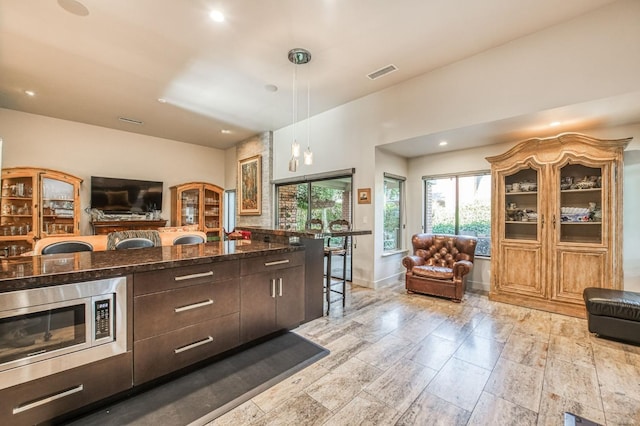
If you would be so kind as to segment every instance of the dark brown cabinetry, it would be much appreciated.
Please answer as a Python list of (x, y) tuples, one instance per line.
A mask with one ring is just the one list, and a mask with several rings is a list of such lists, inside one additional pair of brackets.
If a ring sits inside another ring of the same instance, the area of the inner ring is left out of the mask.
[(2, 398), (0, 398), (0, 417), (5, 425), (30, 425), (48, 421), (53, 418), (128, 389), (132, 387), (131, 351), (104, 360), (55, 374), (2, 390)]
[(158, 271), (134, 274), (134, 384), (140, 384), (215, 355), (238, 345), (240, 321), (239, 317), (240, 301), (238, 278), (239, 272), (239, 262), (235, 260), (195, 266), (174, 268)]
[(241, 329), (241, 342), (247, 342), (281, 329), (287, 329), (297, 327), (304, 319), (304, 301), (305, 297), (304, 274), (304, 251), (290, 254), (271, 255), (257, 258), (245, 259), (241, 261), (240, 272), (241, 278), (240, 291), (241, 307), (240, 311)]

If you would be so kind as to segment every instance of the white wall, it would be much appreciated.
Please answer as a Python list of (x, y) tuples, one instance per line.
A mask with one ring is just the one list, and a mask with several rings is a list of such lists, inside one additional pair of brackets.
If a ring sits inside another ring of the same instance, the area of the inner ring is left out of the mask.
[[(408, 174), (408, 160), (380, 149), (375, 149), (375, 187), (372, 191), (373, 198), (379, 200), (374, 216), (375, 220), (374, 224), (376, 237), (374, 243), (374, 255), (377, 260), (374, 264), (374, 274), (375, 280), (371, 286), (377, 288), (394, 282), (406, 272), (401, 263), (402, 257), (406, 255), (411, 247), (410, 240), (412, 234), (408, 234), (406, 229), (401, 230), (402, 251), (391, 254), (385, 254), (383, 244), (384, 216), (383, 204), (384, 200), (384, 172), (407, 178)], [(405, 197), (408, 205), (404, 206), (404, 213), (400, 224), (406, 224), (407, 210), (412, 210), (414, 204), (420, 205), (419, 201)], [(406, 193), (409, 184), (405, 182), (404, 189)]]
[[(376, 188), (375, 147), (394, 142), (457, 128), (494, 121), (640, 90), (640, 51), (637, 44), (640, 39), (640, 1), (629, 0), (617, 2), (567, 22), (530, 35), (325, 112), (311, 118), (311, 148), (314, 153), (314, 166), (300, 166), (297, 173), (288, 172), (292, 131), (290, 126), (274, 132), (274, 179), (284, 178), (346, 168), (355, 168), (354, 188)], [(384, 271), (371, 267), (381, 258), (371, 249), (356, 252), (353, 265), (366, 264), (353, 278), (371, 284), (384, 279)], [(356, 205), (354, 220), (355, 226), (373, 229), (375, 242), (377, 225), (369, 222), (377, 209), (381, 209), (379, 197), (374, 197), (371, 205)], [(471, 169), (487, 169), (483, 159), (494, 147), (477, 152), (471, 151), (457, 163)], [(411, 214), (420, 216), (418, 210), (414, 208)], [(410, 220), (414, 231), (418, 225)]]
[[(225, 182), (225, 151), (170, 140), (131, 133), (5, 109), (0, 109), (0, 131), (4, 141), (2, 167), (28, 166), (55, 169), (75, 175), (84, 180), (81, 190), (81, 206), (84, 210), (90, 203), (90, 176), (102, 176), (164, 181), (162, 218), (170, 220), (170, 186), (191, 181), (204, 181), (223, 186)], [(81, 233), (90, 235), (89, 215), (84, 212), (81, 219)]]

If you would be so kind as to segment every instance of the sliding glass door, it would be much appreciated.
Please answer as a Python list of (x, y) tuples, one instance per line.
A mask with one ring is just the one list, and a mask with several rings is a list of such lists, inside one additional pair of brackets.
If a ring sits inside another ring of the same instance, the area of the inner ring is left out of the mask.
[[(276, 229), (304, 230), (308, 221), (312, 219), (321, 219), (325, 230), (331, 221), (342, 219), (352, 222), (352, 176), (348, 176), (319, 179), (312, 179), (300, 182), (276, 184)], [(351, 243), (349, 240), (348, 245), (347, 280), (351, 281)]]

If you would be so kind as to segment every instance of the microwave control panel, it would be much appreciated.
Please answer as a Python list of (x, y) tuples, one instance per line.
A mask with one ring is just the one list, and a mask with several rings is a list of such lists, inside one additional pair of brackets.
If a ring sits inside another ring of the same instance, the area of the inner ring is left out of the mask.
[(107, 297), (105, 298), (100, 298), (94, 301), (94, 342), (112, 341), (113, 339), (112, 325), (113, 321), (113, 297)]

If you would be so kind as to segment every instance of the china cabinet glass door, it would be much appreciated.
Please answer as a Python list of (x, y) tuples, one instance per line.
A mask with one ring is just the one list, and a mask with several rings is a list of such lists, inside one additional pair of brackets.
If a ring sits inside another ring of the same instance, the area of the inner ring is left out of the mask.
[(181, 221), (180, 225), (191, 225), (198, 224), (200, 216), (200, 190), (197, 188), (182, 191), (181, 196)]
[(560, 189), (560, 211), (556, 213), (559, 219), (560, 229), (560, 242), (577, 243), (602, 243), (603, 204), (602, 197), (602, 168), (596, 167), (590, 167), (580, 164), (567, 164), (561, 168), (558, 185)]
[(221, 211), (220, 207), (221, 203), (220, 201), (221, 193), (214, 191), (209, 188), (205, 187), (204, 192), (204, 220), (205, 226), (207, 231), (220, 228), (220, 219)]
[(527, 168), (506, 176), (504, 180), (505, 191), (504, 200), (505, 216), (504, 239), (534, 240), (538, 240), (539, 207), (538, 198), (538, 188), (539, 174), (537, 170), (531, 168)]
[(46, 236), (68, 234), (75, 234), (75, 188), (73, 184), (59, 180), (47, 177), (42, 177), (42, 208), (41, 235)]
[(27, 175), (13, 174), (2, 179), (2, 197), (0, 223), (0, 256), (4, 257), (17, 256), (27, 251), (31, 250), (34, 231), (34, 180), (33, 175)]

